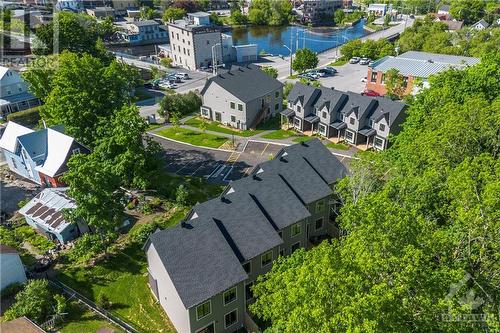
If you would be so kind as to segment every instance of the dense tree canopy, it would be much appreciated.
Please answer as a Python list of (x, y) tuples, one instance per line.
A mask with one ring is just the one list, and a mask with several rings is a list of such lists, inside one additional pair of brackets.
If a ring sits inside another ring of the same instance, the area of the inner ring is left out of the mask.
[(180, 8), (171, 7), (167, 9), (166, 9), (163, 15), (163, 21), (168, 22), (170, 22), (176, 20), (181, 19), (186, 15), (186, 11), (184, 9)]
[[(500, 217), (500, 164), (499, 158), (500, 60), (496, 54), (482, 60), (481, 64), (462, 71), (450, 70), (430, 79), (430, 88), (424, 90), (412, 101), (403, 130), (395, 139), (393, 147), (379, 154), (363, 154), (361, 160), (352, 164), (352, 175), (342, 180), (335, 188), (343, 204), (338, 222), (345, 233), (340, 239), (326, 242), (309, 251), (298, 251), (289, 257), (280, 259), (266, 276), (260, 278), (254, 289), (257, 302), (249, 307), (255, 314), (272, 323), (269, 332), (330, 332), (335, 331), (358, 332), (467, 332), (499, 329), (498, 314), (499, 281), (498, 268)], [(461, 314), (485, 315), (483, 321), (462, 320), (454, 321), (448, 319)]]
[(467, 24), (471, 24), (475, 23), (481, 19), (485, 19), (490, 25), (500, 9), (500, 5), (498, 1), (492, 0), (452, 0), (450, 6), (450, 14), (455, 18), (459, 20), (463, 20)]
[(248, 17), (251, 24), (261, 25), (265, 24), (273, 26), (278, 26), (286, 24), (290, 21), (293, 7), (289, 0), (253, 0), (251, 4)]
[(367, 57), (373, 59), (377, 59), (381, 58), (385, 56), (394, 54), (394, 47), (391, 43), (384, 39), (374, 40), (370, 40), (370, 39), (363, 41), (359, 39), (355, 39), (348, 42), (342, 46), (340, 50), (342, 55), (345, 59), (349, 59), (355, 56), (360, 57)]
[[(120, 109), (122, 105), (130, 103), (132, 99), (131, 93), (139, 81), (138, 72), (125, 65), (113, 60), (108, 67), (98, 59), (87, 54), (80, 56), (74, 53), (65, 52), (58, 57), (46, 59), (42, 58), (31, 67), (24, 76), (30, 86), (30, 90), (46, 103), (42, 106), (42, 116), (48, 125), (64, 124), (66, 132), (82, 143), (91, 148), (95, 145), (95, 140), (98, 135), (97, 127), (109, 121), (116, 110)], [(54, 66), (45, 66), (51, 60), (55, 61)]]

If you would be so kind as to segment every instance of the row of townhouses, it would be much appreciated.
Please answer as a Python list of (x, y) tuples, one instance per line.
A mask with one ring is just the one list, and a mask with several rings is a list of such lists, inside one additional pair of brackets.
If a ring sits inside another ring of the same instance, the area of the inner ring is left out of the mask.
[(253, 297), (251, 288), (258, 276), (269, 271), (277, 257), (289, 255), (299, 248), (308, 248), (325, 238), (338, 236), (338, 231), (335, 220), (338, 203), (334, 191), (335, 183), (347, 174), (347, 170), (318, 139), (283, 148), (274, 159), (256, 166), (249, 176), (230, 183), (219, 197), (194, 206), (183, 222), (172, 228), (152, 234), (145, 246), (148, 261), (149, 285), (154, 295), (168, 315), (178, 332), (234, 332), (243, 327), (249, 328), (252, 321), (246, 310)]
[(309, 135), (316, 134), (335, 142), (343, 141), (362, 149), (374, 148), (378, 150), (387, 149), (389, 136), (398, 133), (405, 118), (405, 104), (382, 97), (370, 97), (351, 92), (344, 92), (324, 87), (318, 87), (297, 83), (290, 92), (287, 98), (287, 108), (281, 112), (282, 122), (287, 126)]

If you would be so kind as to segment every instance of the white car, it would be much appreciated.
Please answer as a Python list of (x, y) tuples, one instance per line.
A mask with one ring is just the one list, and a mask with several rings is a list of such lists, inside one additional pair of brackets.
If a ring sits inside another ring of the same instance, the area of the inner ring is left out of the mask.
[(167, 81), (163, 81), (159, 83), (159, 86), (164, 89), (173, 89), (177, 86), (176, 85)]
[(181, 79), (189, 79), (189, 75), (186, 73), (185, 73), (179, 72), (181, 73), (176, 73), (175, 76)]
[(319, 77), (324, 77), (325, 75), (325, 73), (318, 71), (312, 71), (308, 73), (311, 75), (313, 75)]

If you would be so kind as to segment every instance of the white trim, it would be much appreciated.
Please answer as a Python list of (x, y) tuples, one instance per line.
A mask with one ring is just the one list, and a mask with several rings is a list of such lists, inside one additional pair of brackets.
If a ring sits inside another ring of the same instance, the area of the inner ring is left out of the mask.
[[(210, 300), (203, 302), (199, 304), (195, 307), (195, 312), (196, 320), (199, 321), (204, 318), (205, 318), (213, 313), (212, 312), (211, 300)], [(205, 303), (209, 303), (210, 305), (210, 312), (202, 317), (198, 318), (198, 310), (197, 312), (198, 307), (199, 307), (205, 304)]]
[[(383, 150), (385, 149), (384, 145), (385, 147), (385, 141), (386, 141), (385, 139), (378, 136), (375, 136), (373, 140), (373, 143), (372, 144), (375, 149), (379, 150)], [(381, 147), (377, 147), (375, 144), (375, 142), (377, 139), (382, 140), (382, 145)]]
[(214, 332), (216, 328), (215, 325), (215, 321), (210, 322), (208, 325), (207, 325), (195, 331), (195, 333), (201, 332), (203, 330), (212, 325), (213, 325), (214, 330)]
[[(347, 129), (345, 131), (345, 139), (348, 143), (352, 144), (356, 144), (354, 143), (355, 141), (355, 137), (356, 133), (354, 131)], [(349, 140), (347, 136), (347, 133), (352, 133), (352, 141)]]
[[(224, 315), (224, 329), (226, 329), (238, 323), (238, 308), (237, 308), (230, 311)], [(228, 326), (226, 326), (226, 316), (231, 313), (233, 312), (236, 312), (236, 321)]]
[[(233, 303), (237, 300), (238, 296), (237, 287), (235, 286), (223, 292), (223, 305), (226, 306)], [(233, 290), (234, 288), (235, 293), (235, 297), (234, 299), (227, 303), (225, 303), (225, 294)]]
[[(272, 263), (274, 258), (273, 257), (273, 250), (270, 250), (264, 253), (260, 256), (261, 262), (261, 268), (267, 267), (268, 266)], [(263, 264), (262, 258), (263, 256), (268, 254), (270, 251), (271, 255), (271, 259), (270, 262), (264, 265)]]

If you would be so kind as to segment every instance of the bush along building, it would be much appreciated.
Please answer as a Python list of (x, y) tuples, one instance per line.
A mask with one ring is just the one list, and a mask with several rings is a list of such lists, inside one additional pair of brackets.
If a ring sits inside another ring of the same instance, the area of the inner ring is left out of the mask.
[(70, 137), (60, 132), (60, 128), (47, 128), (35, 131), (11, 121), (7, 124), (5, 131), (0, 139), (0, 145), (8, 165), (11, 171), (38, 184), (50, 187), (55, 187), (64, 186), (59, 178), (67, 169), (67, 163), (72, 155), (80, 153), (87, 154), (90, 150)]
[(281, 123), (286, 128), (292, 128), (307, 135), (317, 134), (336, 143), (342, 141), (364, 150), (372, 148), (379, 150), (387, 149), (389, 136), (398, 133), (401, 125), (405, 118), (405, 104), (382, 97), (370, 97), (351, 92), (344, 92), (324, 87), (315, 87), (297, 83), (290, 92), (287, 98), (287, 108), (281, 112)]
[(201, 116), (207, 119), (219, 122), (225, 125), (244, 130), (254, 128), (262, 121), (278, 114), (282, 109), (283, 84), (262, 71), (259, 66), (249, 64), (246, 66), (232, 66), (230, 70), (224, 71), (208, 80), (201, 92), (203, 103), (201, 107)]
[(251, 287), (258, 276), (269, 271), (277, 257), (288, 255), (300, 248), (309, 248), (325, 238), (338, 236), (338, 229), (335, 220), (338, 202), (334, 190), (335, 183), (347, 174), (346, 169), (318, 139), (283, 148), (274, 159), (256, 166), (249, 176), (230, 183), (221, 196), (193, 207), (183, 222), (173, 228), (153, 233), (144, 247), (147, 255), (150, 288), (176, 328), (178, 332), (234, 332), (243, 327), (249, 329), (254, 324), (246, 309), (248, 303), (253, 299)]

